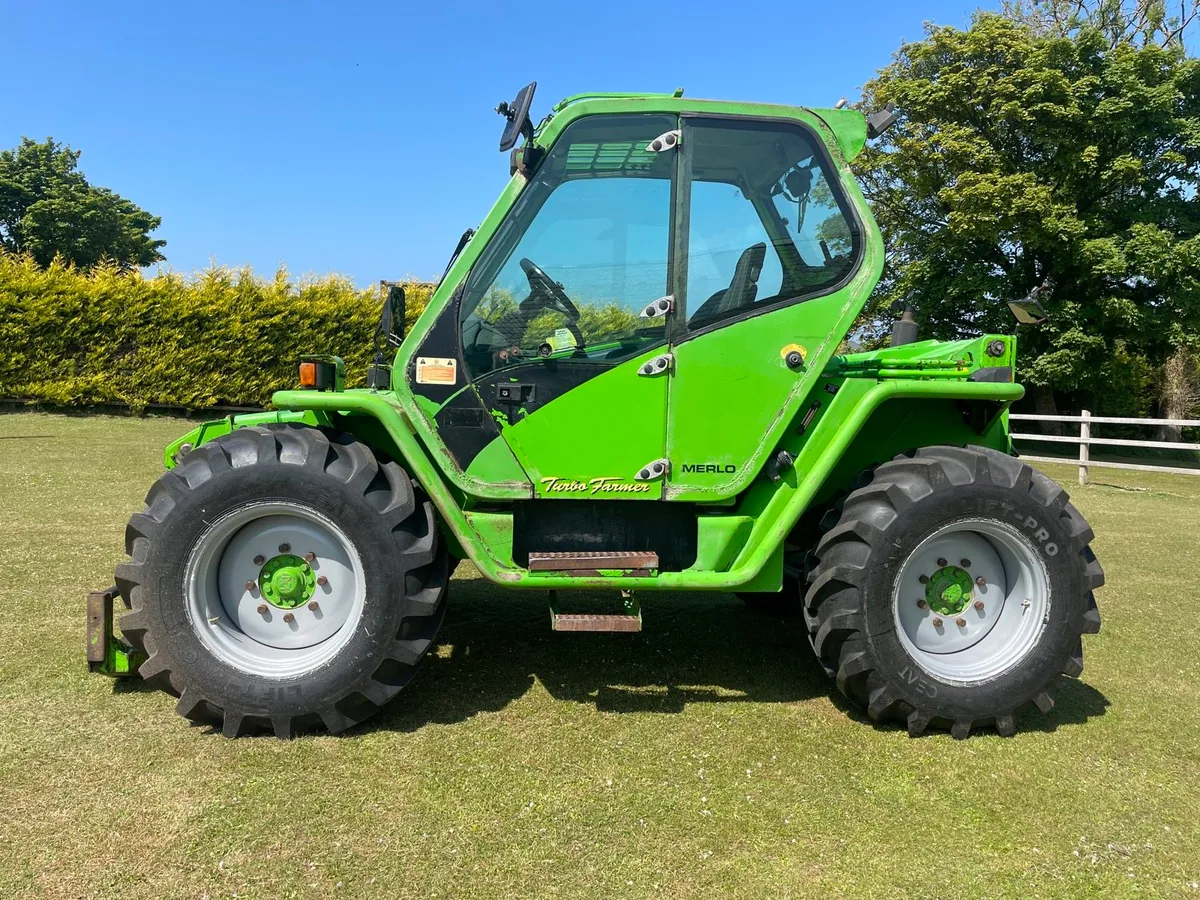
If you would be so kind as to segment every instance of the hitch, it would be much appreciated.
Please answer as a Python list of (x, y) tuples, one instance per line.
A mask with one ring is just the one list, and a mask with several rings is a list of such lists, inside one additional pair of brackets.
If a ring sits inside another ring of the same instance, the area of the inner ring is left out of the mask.
[(136, 675), (139, 667), (146, 659), (146, 655), (113, 634), (113, 602), (119, 590), (114, 586), (104, 590), (89, 592), (87, 598), (87, 658), (89, 671), (114, 677), (126, 677)]

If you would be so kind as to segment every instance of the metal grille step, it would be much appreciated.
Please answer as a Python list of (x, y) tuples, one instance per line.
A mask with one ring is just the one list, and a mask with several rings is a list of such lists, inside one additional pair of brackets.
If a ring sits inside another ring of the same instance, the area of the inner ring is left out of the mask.
[(657, 553), (650, 551), (530, 551), (528, 567), (531, 572), (550, 572), (558, 574), (583, 575), (595, 575), (601, 570), (627, 570), (633, 575), (650, 575), (658, 569), (659, 559)]
[(572, 614), (554, 614), (552, 618), (552, 627), (554, 631), (571, 632), (638, 632), (642, 629), (640, 616), (632, 615)]

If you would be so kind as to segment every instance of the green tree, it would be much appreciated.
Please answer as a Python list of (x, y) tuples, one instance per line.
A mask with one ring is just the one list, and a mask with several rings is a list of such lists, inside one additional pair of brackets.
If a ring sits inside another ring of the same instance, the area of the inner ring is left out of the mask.
[(1154, 44), (1183, 48), (1185, 36), (1200, 12), (1200, 0), (1180, 0), (1178, 14), (1168, 10), (1164, 0), (1005, 0), (1002, 6), (1005, 16), (1029, 27), (1041, 36), (1070, 37), (1085, 29), (1097, 31), (1108, 40), (1110, 48), (1125, 45), (1140, 46)]
[(160, 251), (166, 242), (149, 236), (162, 221), (108, 189), (92, 186), (78, 169), (79, 153), (49, 138), (42, 144), (24, 137), (16, 149), (0, 153), (0, 247), (12, 253), (27, 253), (39, 264), (46, 267), (57, 257), (86, 270), (104, 261), (126, 268), (147, 266), (164, 259)]
[[(1159, 5), (1053, 1), (1010, 6), (1006, 15), (978, 13), (968, 29), (929, 26), (923, 40), (905, 45), (864, 89), (864, 108), (894, 103), (903, 114), (897, 125), (856, 163), (889, 244), (889, 259), (867, 330), (880, 335), (895, 301), (914, 304), (928, 335), (950, 337), (1013, 327), (1003, 303), (1037, 292), (1051, 316), (1046, 325), (1022, 331), (1022, 381), (1032, 384), (1040, 409), (1053, 410), (1055, 390), (1107, 412), (1142, 411), (1155, 369), (1200, 331), (1200, 84), (1200, 65), (1183, 51), (1182, 32), (1194, 15), (1186, 10), (1172, 21)], [(1123, 31), (1112, 17), (1124, 11)]]

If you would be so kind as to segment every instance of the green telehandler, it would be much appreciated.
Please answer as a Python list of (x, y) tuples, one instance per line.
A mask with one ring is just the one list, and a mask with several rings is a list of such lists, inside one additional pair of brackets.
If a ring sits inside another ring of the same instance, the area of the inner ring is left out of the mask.
[[(638, 631), (642, 600), (659, 590), (732, 591), (753, 605), (791, 609), (836, 687), (877, 721), (902, 722), (913, 736), (935, 727), (961, 738), (980, 728), (1012, 735), (1017, 711), (1031, 703), (1048, 712), (1055, 679), (1082, 672), (1082, 635), (1101, 626), (1093, 591), (1104, 582), (1087, 525), (1060, 487), (1013, 455), (1006, 411), (1024, 392), (1014, 381), (1016, 338), (998, 333), (948, 342), (920, 341), (910, 314), (895, 323), (889, 348), (857, 353), (847, 341), (884, 265), (884, 243), (848, 165), (898, 114), (695, 100), (674, 94), (585, 94), (563, 100), (535, 127), (532, 83), (499, 108), (512, 178), (476, 232), (468, 230), (416, 325), (404, 335), (404, 290), (387, 288), (367, 388), (345, 390), (343, 362), (318, 348), (299, 362), (299, 389), (277, 392), (272, 411), (206, 422), (166, 448), (164, 472), (129, 523), (115, 587), (89, 595), (89, 662), (106, 674), (135, 674), (178, 698), (178, 713), (232, 735), (346, 730), (375, 713), (408, 683), (439, 631), (453, 566), (465, 559), (496, 586), (548, 592), (552, 627), (560, 631)], [(570, 590), (612, 589), (612, 614), (571, 613)], [(1019, 322), (1037, 321), (1039, 306), (1034, 299), (1012, 307)], [(116, 595), (128, 606), (116, 637), (111, 623)]]

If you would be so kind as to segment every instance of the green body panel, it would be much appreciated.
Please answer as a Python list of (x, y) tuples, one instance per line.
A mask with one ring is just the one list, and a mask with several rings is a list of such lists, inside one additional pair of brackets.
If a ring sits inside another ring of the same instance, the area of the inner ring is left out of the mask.
[(464, 476), (473, 482), (492, 485), (506, 483), (514, 485), (523, 485), (523, 496), (531, 496), (532, 488), (527, 474), (518, 461), (508, 443), (503, 437), (496, 437), (469, 463)]
[[(531, 496), (532, 490), (529, 480), (507, 443), (501, 439), (493, 440), (489, 446), (488, 458), (477, 464), (475, 459), (465, 472), (437, 438), (433, 458), (441, 473), (457, 490), (468, 496), (484, 500), (506, 500), (525, 499)], [(419, 435), (435, 435), (437, 430), (434, 418), (440, 406), (420, 395), (407, 395), (403, 398), (412, 402), (405, 404), (394, 392), (375, 392), (400, 409), (410, 411), (408, 420)]]
[(753, 519), (747, 515), (703, 515), (698, 518), (698, 553), (695, 569), (699, 571), (722, 571), (728, 567), (739, 548), (743, 546), (753, 527)]
[(866, 120), (859, 111), (848, 108), (830, 109), (812, 110), (813, 114), (819, 116), (835, 135), (838, 147), (845, 162), (853, 161), (864, 149), (868, 138)]
[[(675, 465), (666, 494), (671, 500), (703, 502), (729, 497), (741, 492), (754, 477), (822, 375), (825, 363), (831, 359), (877, 279), (881, 255), (864, 263), (851, 285), (829, 296), (784, 307), (683, 342), (673, 349), (677, 369), (670, 388), (667, 453)], [(788, 368), (784, 358), (790, 348), (800, 347), (806, 363), (798, 372)], [(687, 465), (712, 465), (712, 470), (687, 470)]]
[(644, 465), (663, 456), (667, 415), (667, 376), (643, 377), (637, 374), (638, 367), (646, 360), (662, 352), (661, 348), (627, 361), (586, 382), (544, 406), (537, 414), (501, 428), (504, 436), (533, 483), (535, 496), (563, 498), (594, 497), (600, 499), (660, 499), (662, 492), (662, 482), (634, 482), (635, 475)]
[[(861, 471), (898, 453), (933, 444), (976, 444), (1009, 451), (1006, 409), (1024, 390), (1010, 381), (968, 381), (980, 367), (1014, 366), (1014, 339), (994, 336), (950, 343), (923, 342), (871, 352), (838, 355), (841, 343), (869, 297), (883, 266), (883, 242), (846, 164), (866, 143), (866, 123), (858, 112), (688, 100), (675, 95), (586, 95), (564, 101), (536, 132), (536, 144), (549, 148), (568, 125), (584, 116), (631, 112), (749, 116), (804, 122), (825, 142), (860, 224), (863, 255), (849, 279), (824, 295), (766, 310), (685, 339), (674, 321), (671, 344), (615, 365), (515, 421), (499, 420), (501, 432), (462, 470), (439, 436), (436, 417), (443, 405), (415, 393), (409, 383), (418, 350), (440, 317), (452, 314), (451, 301), (525, 187), (525, 176), (515, 175), (449, 271), (395, 356), (391, 390), (282, 391), (272, 398), (280, 413), (235, 417), (199, 427), (167, 449), (206, 442), (236, 427), (268, 421), (297, 421), (347, 430), (402, 463), (435, 504), (452, 553), (471, 559), (483, 576), (498, 584), (526, 588), (778, 590), (782, 582), (784, 540), (805, 513), (847, 488)], [(563, 498), (642, 500), (696, 505), (698, 556), (690, 569), (641, 575), (618, 571), (583, 577), (531, 571), (513, 564), (513, 501), (533, 499), (536, 504)], [(672, 468), (664, 481), (641, 482), (646, 491), (593, 492), (593, 479), (610, 478), (629, 486), (643, 465), (669, 455)], [(640, 363), (668, 350), (675, 356), (669, 375), (639, 376)], [(784, 360), (791, 349), (801, 349), (805, 364), (792, 370)], [(780, 451), (787, 451), (793, 464), (773, 470)]]

